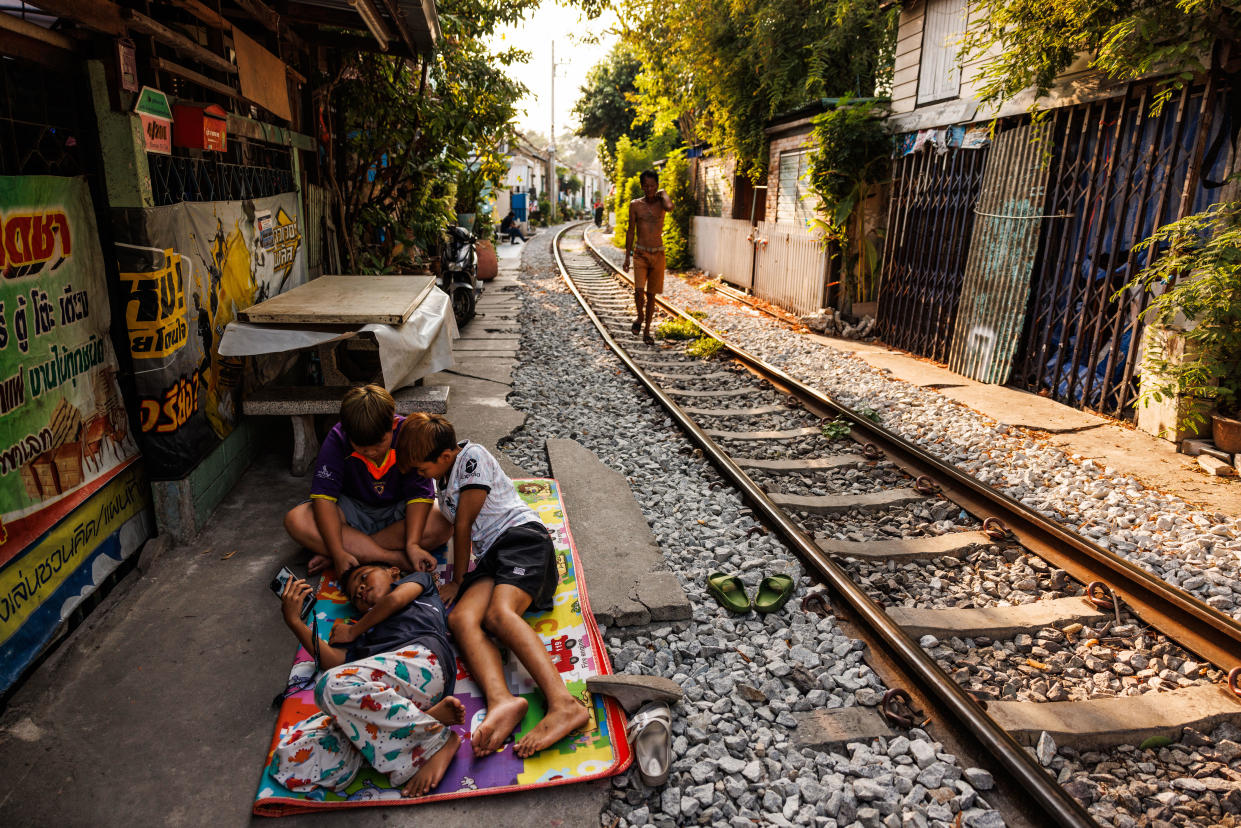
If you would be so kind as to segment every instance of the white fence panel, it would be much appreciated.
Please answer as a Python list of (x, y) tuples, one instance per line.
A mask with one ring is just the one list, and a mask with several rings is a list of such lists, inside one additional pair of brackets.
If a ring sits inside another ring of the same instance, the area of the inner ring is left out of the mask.
[(695, 216), (692, 224), (695, 266), (713, 276), (720, 276), (726, 281), (743, 289), (749, 289), (751, 285), (753, 249), (750, 237), (751, 226), (748, 221), (713, 217)]
[(827, 255), (820, 240), (809, 230), (799, 225), (763, 221), (758, 223), (757, 236), (760, 241), (757, 250), (755, 273), (752, 288), (754, 295), (800, 314), (811, 314), (823, 307)]

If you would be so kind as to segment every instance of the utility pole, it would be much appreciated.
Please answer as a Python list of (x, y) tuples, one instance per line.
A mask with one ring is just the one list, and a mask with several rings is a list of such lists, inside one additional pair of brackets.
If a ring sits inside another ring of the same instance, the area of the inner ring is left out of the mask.
[(553, 39), (551, 43), (551, 71), (550, 108), (551, 118), (549, 138), (549, 165), (548, 178), (551, 190), (549, 223), (555, 223), (557, 215), (558, 199), (558, 182), (556, 177), (555, 154), (555, 133), (554, 129), (555, 117), (555, 98), (554, 91), (555, 85), (556, 65)]

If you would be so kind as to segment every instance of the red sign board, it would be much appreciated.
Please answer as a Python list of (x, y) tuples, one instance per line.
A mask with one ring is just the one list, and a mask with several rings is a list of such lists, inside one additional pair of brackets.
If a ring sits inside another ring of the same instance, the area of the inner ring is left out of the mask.
[(174, 117), (173, 142), (176, 146), (224, 152), (227, 145), (227, 113), (217, 105), (204, 105), (178, 104), (173, 107)]
[(145, 147), (146, 151), (163, 154), (171, 154), (172, 140), (172, 121), (143, 113), (139, 113), (141, 121)]

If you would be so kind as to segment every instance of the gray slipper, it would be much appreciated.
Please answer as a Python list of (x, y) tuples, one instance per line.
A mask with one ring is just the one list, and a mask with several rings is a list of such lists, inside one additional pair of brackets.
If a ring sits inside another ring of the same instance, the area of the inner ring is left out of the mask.
[(622, 706), (627, 714), (631, 715), (646, 702), (661, 701), (671, 705), (679, 702), (683, 695), (681, 688), (674, 682), (663, 677), (626, 674), (598, 675), (586, 679), (586, 686), (590, 692), (615, 698)]
[(668, 705), (661, 702), (652, 702), (643, 706), (628, 723), (627, 734), (634, 753), (638, 774), (648, 787), (658, 787), (666, 782), (671, 767), (671, 714)]

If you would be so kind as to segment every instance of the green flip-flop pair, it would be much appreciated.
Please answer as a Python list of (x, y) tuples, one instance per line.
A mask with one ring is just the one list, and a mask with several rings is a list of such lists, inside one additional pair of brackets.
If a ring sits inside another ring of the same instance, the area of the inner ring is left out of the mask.
[(758, 591), (752, 601), (739, 577), (722, 572), (712, 572), (707, 579), (707, 590), (725, 609), (736, 614), (744, 614), (752, 610), (761, 613), (772, 613), (782, 608), (792, 596), (796, 585), (793, 578), (783, 573), (764, 577), (759, 585)]

